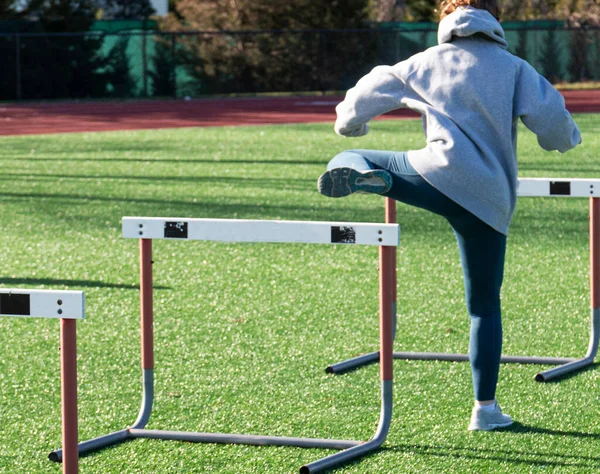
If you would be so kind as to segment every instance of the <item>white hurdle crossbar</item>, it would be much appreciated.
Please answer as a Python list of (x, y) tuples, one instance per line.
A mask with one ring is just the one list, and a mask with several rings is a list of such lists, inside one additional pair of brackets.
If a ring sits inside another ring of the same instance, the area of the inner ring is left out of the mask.
[[(385, 441), (390, 426), (392, 410), (393, 348), (392, 299), (394, 282), (392, 265), (392, 253), (399, 244), (399, 226), (395, 224), (241, 220), (169, 218), (124, 217), (122, 221), (123, 237), (140, 239), (140, 276), (142, 371), (143, 375), (142, 405), (137, 419), (131, 427), (87, 441), (79, 443), (79, 454), (95, 451), (107, 446), (136, 438), (147, 438), (196, 442), (255, 445), (294, 446), (299, 447), (337, 449), (341, 451), (301, 467), (300, 474), (316, 473), (360, 457), (378, 448)], [(152, 239), (216, 241), (232, 243), (245, 242), (263, 242), (322, 244), (370, 245), (379, 247), (379, 289), (381, 356), (381, 407), (379, 425), (374, 437), (369, 441), (340, 440), (213, 433), (181, 432), (144, 429), (151, 415), (154, 393), (154, 367), (152, 269)], [(58, 450), (51, 454), (56, 462), (62, 458), (62, 451)]]
[[(539, 364), (557, 365), (559, 366), (535, 374), (535, 381), (545, 382), (579, 370), (594, 363), (598, 350), (600, 337), (600, 179), (540, 178), (519, 178), (518, 197), (569, 197), (589, 199), (590, 225), (589, 229), (590, 241), (590, 276), (591, 298), (591, 318), (589, 343), (586, 355), (582, 358), (539, 357), (532, 356), (501, 356), (501, 362), (506, 363)], [(371, 352), (348, 360), (329, 365), (325, 370), (329, 373), (340, 374), (379, 361), (379, 352)], [(468, 354), (456, 354), (425, 352), (394, 352), (394, 359), (411, 360), (441, 360), (458, 362), (470, 360)], [(386, 198), (386, 223), (396, 222), (395, 202)], [(396, 299), (394, 295), (393, 302), (394, 328), (396, 315)], [(396, 287), (395, 266), (394, 262), (394, 288)]]
[(61, 322), (60, 329), (61, 399), (62, 421), (62, 440), (64, 448), (63, 474), (76, 474), (78, 470), (78, 457), (77, 453), (78, 437), (77, 388), (76, 319), (83, 319), (85, 315), (85, 304), (84, 293), (80, 291), (33, 290), (0, 288), (0, 316), (28, 317), (41, 318), (59, 318)]

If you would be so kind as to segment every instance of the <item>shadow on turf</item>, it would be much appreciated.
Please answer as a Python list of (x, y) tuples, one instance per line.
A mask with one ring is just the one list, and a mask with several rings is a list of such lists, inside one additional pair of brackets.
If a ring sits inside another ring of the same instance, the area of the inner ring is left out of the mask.
[(254, 165), (258, 164), (275, 165), (319, 165), (324, 167), (331, 157), (327, 156), (320, 160), (288, 160), (284, 159), (278, 160), (271, 159), (267, 160), (255, 159), (166, 159), (162, 158), (158, 159), (152, 158), (148, 159), (140, 158), (113, 158), (109, 157), (103, 158), (91, 158), (69, 157), (68, 159), (47, 157), (39, 158), (31, 156), (18, 156), (13, 158), (3, 158), (7, 160), (23, 161), (26, 160), (40, 162), (48, 162), (79, 161), (87, 163), (96, 162), (102, 163), (107, 162), (142, 163), (175, 163), (180, 165), (191, 164), (211, 164), (215, 165), (222, 164), (249, 164)]
[[(90, 280), (79, 280), (57, 279), (31, 278), (17, 278), (1, 277), (0, 275), (0, 284), (7, 285), (32, 285), (37, 286), (41, 285), (56, 286), (78, 287), (95, 288), (109, 288), (124, 289), (139, 290), (139, 284), (120, 284)], [(155, 285), (152, 288), (159, 289), (170, 289), (170, 287), (163, 287)]]
[[(543, 434), (553, 436), (561, 436), (579, 438), (585, 438), (599, 440), (600, 442), (600, 433), (588, 433), (573, 431), (554, 430), (535, 426), (527, 425), (518, 422), (514, 422), (510, 427), (500, 430), (504, 432), (520, 434)], [(592, 458), (600, 461), (600, 457), (596, 458)]]
[[(551, 452), (524, 451), (490, 448), (425, 445), (414, 444), (410, 445), (399, 444), (397, 445), (388, 445), (377, 451), (367, 454), (365, 458), (377, 456), (378, 452), (388, 451), (444, 458), (468, 459), (507, 462), (518, 465), (537, 466), (541, 468), (578, 467), (589, 468), (589, 472), (595, 472), (600, 462), (600, 456), (591, 456), (571, 454), (558, 454)], [(600, 441), (600, 433), (588, 433), (573, 431), (554, 430), (515, 422), (511, 427), (495, 431), (499, 433), (531, 434), (547, 435), (553, 437), (569, 437), (596, 440)], [(344, 464), (346, 466), (360, 465), (364, 457)], [(334, 473), (336, 469), (323, 471), (328, 474)], [(488, 431), (474, 434), (489, 435)]]
[[(482, 460), (506, 462), (519, 465), (537, 466), (549, 468), (572, 467), (581, 467), (590, 469), (589, 473), (600, 464), (600, 457), (594, 456), (548, 452), (525, 451), (478, 447), (468, 447), (425, 445), (397, 445), (384, 448), (384, 450), (447, 458)], [(560, 436), (600, 440), (600, 433), (588, 433), (554, 430), (514, 423), (511, 427), (500, 431), (506, 433), (547, 435), (555, 437)]]
[(291, 180), (284, 178), (256, 178), (245, 176), (241, 177), (223, 176), (159, 176), (137, 175), (94, 175), (58, 174), (36, 173), (28, 173), (24, 174), (16, 173), (0, 173), (0, 178), (5, 178), (11, 180), (21, 178), (25, 178), (29, 181), (36, 177), (38, 181), (55, 181), (59, 179), (87, 180), (98, 181), (106, 180), (129, 181), (155, 181), (163, 183), (168, 181), (200, 183), (205, 182), (215, 183), (216, 182), (227, 182), (237, 184), (243, 184), (254, 185), (257, 183), (262, 184), (266, 187), (278, 186), (282, 187), (297, 183), (308, 183), (316, 190), (316, 178), (295, 178)]

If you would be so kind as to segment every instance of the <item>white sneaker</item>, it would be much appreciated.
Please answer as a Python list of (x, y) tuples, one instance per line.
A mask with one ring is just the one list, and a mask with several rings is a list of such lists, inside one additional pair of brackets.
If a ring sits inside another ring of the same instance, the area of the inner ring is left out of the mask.
[(497, 402), (495, 402), (492, 411), (485, 410), (477, 406), (473, 408), (471, 419), (468, 429), (470, 431), (474, 431), (478, 430), (489, 431), (498, 428), (502, 428), (510, 426), (513, 422), (510, 416), (503, 414), (501, 409)]
[(347, 196), (356, 192), (362, 192), (378, 194), (387, 193), (393, 186), (392, 176), (388, 171), (379, 169), (367, 170), (360, 171), (352, 168), (343, 167), (330, 170), (321, 175), (318, 180), (318, 188), (320, 193), (328, 197), (337, 198)]

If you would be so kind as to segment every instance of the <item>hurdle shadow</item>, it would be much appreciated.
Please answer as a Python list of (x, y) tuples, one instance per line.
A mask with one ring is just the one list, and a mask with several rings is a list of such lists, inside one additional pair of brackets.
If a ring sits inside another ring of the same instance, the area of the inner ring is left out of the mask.
[[(494, 461), (505, 463), (507, 462), (517, 466), (543, 467), (547, 469), (568, 467), (573, 468), (584, 468), (592, 473), (600, 463), (600, 456), (561, 453), (557, 454), (551, 451), (546, 452), (526, 450), (526, 451), (467, 446), (460, 447), (456, 446), (413, 444), (400, 444), (384, 448), (392, 451), (406, 453), (416, 453), (420, 455), (442, 458), (449, 458)], [(587, 433), (572, 431), (555, 430), (527, 425), (515, 422), (512, 426), (498, 431), (498, 432), (518, 434), (535, 434), (564, 437), (570, 437), (600, 441), (600, 433)], [(484, 436), (489, 433), (482, 433)]]
[[(500, 462), (506, 462), (516, 465), (533, 467), (534, 466), (545, 467), (546, 469), (570, 467), (587, 468), (589, 472), (593, 472), (600, 463), (600, 456), (557, 454), (550, 452), (521, 451), (491, 448), (463, 446), (465, 447), (437, 445), (413, 444), (397, 444), (379, 447), (379, 452), (399, 452), (407, 454), (414, 453), (421, 455), (442, 458), (470, 459), (475, 460), (496, 460)], [(590, 439), (600, 441), (600, 433), (588, 433), (573, 431), (554, 430), (515, 422), (511, 426), (496, 431), (500, 433), (533, 434)], [(360, 464), (360, 459), (344, 464), (348, 467)], [(332, 474), (336, 469), (323, 471), (325, 474)], [(370, 453), (365, 457), (369, 457), (375, 453)], [(489, 433), (482, 433), (484, 436)]]
[[(80, 287), (91, 288), (101, 288), (124, 289), (139, 290), (139, 283), (125, 284), (112, 283), (108, 282), (92, 280), (48, 279), (50, 278), (32, 278), (4, 277), (0, 276), (0, 285), (33, 285), (38, 286), (42, 285), (55, 286)], [(172, 289), (170, 287), (155, 285), (154, 288), (159, 289)]]
[[(299, 160), (273, 159), (269, 160), (261, 159), (200, 159), (196, 158), (190, 159), (174, 159), (162, 158), (158, 159), (132, 158), (124, 158), (102, 157), (100, 158), (70, 157), (68, 161), (79, 161), (87, 163), (93, 162), (102, 163), (118, 162), (127, 163), (148, 163), (152, 164), (159, 163), (172, 163), (180, 165), (193, 164), (202, 164), (217, 165), (221, 164), (276, 165), (307, 165), (324, 166), (324, 162), (322, 159), (318, 160)], [(39, 157), (16, 156), (5, 158), (8, 161), (24, 161), (49, 162), (64, 162), (65, 158)], [(156, 149), (152, 146), (151, 151), (156, 153)], [(166, 151), (172, 151), (169, 147)]]
[[(575, 431), (554, 430), (530, 425), (526, 425), (515, 421), (511, 426), (502, 429), (501, 431), (504, 432), (519, 434), (541, 434), (553, 436), (558, 436), (579, 438), (586, 439), (594, 439), (600, 441), (600, 432), (596, 433), (587, 433)], [(590, 457), (591, 460), (598, 461), (600, 462), (600, 457)], [(582, 456), (573, 456), (577, 458)]]

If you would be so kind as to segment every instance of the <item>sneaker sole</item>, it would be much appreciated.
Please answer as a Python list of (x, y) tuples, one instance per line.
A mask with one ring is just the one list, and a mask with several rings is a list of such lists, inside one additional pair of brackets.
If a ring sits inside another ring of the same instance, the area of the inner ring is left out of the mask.
[[(318, 189), (321, 194), (328, 197), (337, 198), (347, 196), (356, 192), (364, 192), (378, 194), (382, 194), (390, 190), (392, 186), (392, 179), (390, 174), (384, 170), (376, 170), (360, 172), (352, 168), (337, 168), (326, 172), (318, 178)], [(378, 178), (383, 180), (385, 184), (380, 186), (356, 182), (359, 180), (367, 180), (372, 178)]]
[(514, 423), (512, 421), (508, 423), (498, 424), (491, 424), (486, 427), (482, 427), (470, 425), (468, 428), (469, 431), (491, 431), (495, 429), (501, 428), (505, 428), (510, 426)]

